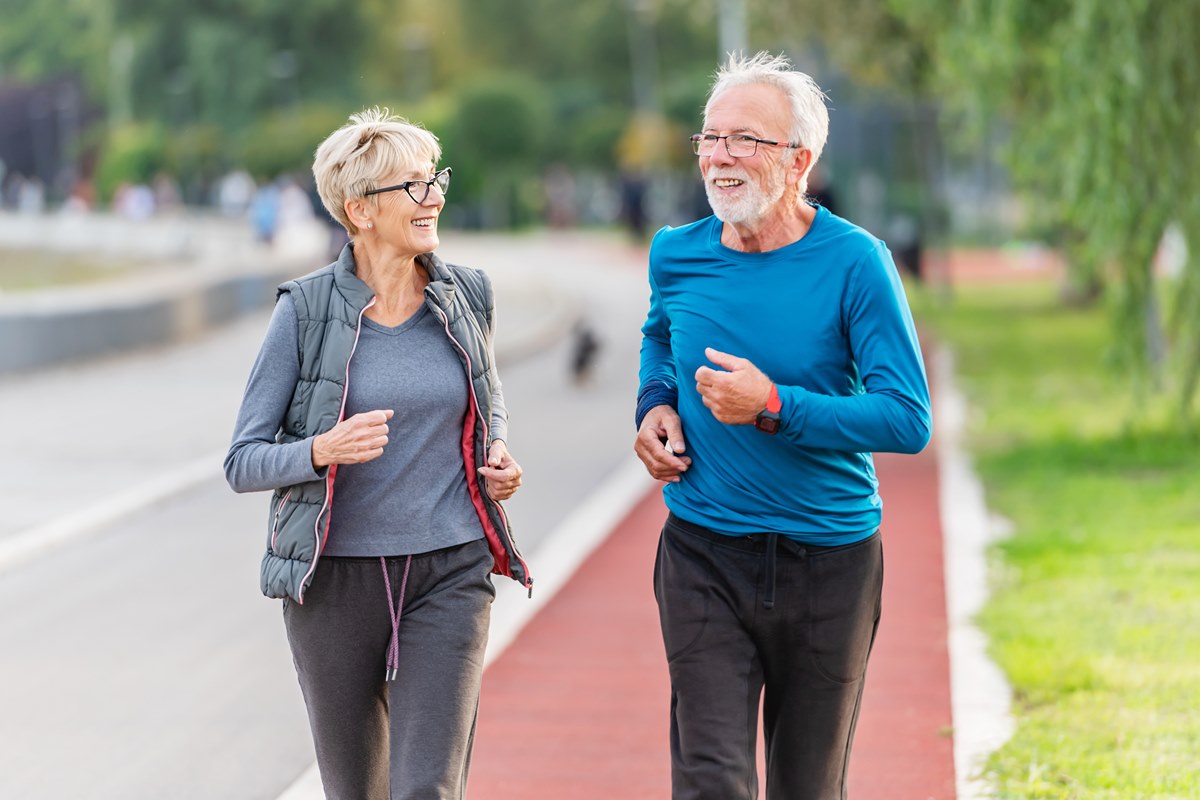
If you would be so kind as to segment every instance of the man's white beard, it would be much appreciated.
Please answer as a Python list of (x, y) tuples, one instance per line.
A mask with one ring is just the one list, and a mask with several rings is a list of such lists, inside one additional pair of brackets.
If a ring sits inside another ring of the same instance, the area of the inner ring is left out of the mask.
[[(761, 187), (751, 181), (750, 177), (743, 171), (739, 170), (710, 170), (704, 184), (707, 197), (715, 215), (723, 222), (731, 224), (739, 224), (753, 222), (766, 216), (774, 205), (782, 198), (786, 187), (782, 170), (771, 170), (766, 186)], [(714, 190), (713, 181), (719, 178), (731, 178), (743, 181), (736, 198), (727, 197)]]

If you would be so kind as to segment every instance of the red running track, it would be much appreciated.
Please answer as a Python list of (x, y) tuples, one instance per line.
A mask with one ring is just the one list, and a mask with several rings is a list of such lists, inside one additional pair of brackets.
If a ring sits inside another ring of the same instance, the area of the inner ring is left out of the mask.
[[(658, 536), (666, 512), (657, 488), (641, 500), (547, 606), (541, 610), (485, 673), (469, 796), (479, 800), (662, 800), (669, 798), (668, 714), (669, 686), (650, 580)], [(952, 800), (955, 796), (946, 613), (936, 457), (932, 446), (919, 456), (880, 455), (876, 461), (885, 507), (883, 535), (885, 566), (883, 618), (868, 670), (867, 685), (852, 758), (849, 796), (854, 800)]]

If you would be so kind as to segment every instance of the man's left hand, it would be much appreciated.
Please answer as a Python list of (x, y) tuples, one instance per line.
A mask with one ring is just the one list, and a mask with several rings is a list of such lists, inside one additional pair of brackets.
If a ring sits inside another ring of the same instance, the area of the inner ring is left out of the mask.
[(704, 404), (718, 421), (732, 425), (753, 424), (758, 414), (767, 406), (772, 381), (749, 360), (718, 351), (712, 348), (705, 348), (705, 354), (708, 359), (723, 370), (702, 366), (695, 372), (696, 387), (702, 398)]

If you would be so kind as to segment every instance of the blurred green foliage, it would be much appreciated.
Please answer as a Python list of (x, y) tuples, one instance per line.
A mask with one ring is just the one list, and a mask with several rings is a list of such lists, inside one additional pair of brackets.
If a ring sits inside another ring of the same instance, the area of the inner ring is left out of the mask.
[(322, 105), (306, 105), (295, 109), (272, 111), (257, 118), (242, 131), (234, 144), (238, 156), (237, 160), (260, 182), (269, 180), (280, 174), (291, 172), (307, 172), (317, 146), (335, 129), (347, 120), (337, 109)]
[(110, 128), (96, 171), (95, 184), (100, 197), (109, 201), (122, 183), (150, 183), (153, 178), (167, 164), (165, 135), (161, 126), (153, 123), (129, 123)]
[(132, 158), (131, 131), (158, 125), (167, 152), (154, 154), (155, 167), (172, 169), (183, 182), (210, 180), (228, 167), (244, 166), (257, 176), (309, 169), (313, 147), (352, 113), (368, 105), (387, 105), (438, 133), (459, 170), (455, 189), (471, 197), (485, 191), (486, 178), (474, 170), (533, 171), (538, 164), (568, 159), (610, 170), (616, 164), (615, 142), (629, 122), (635, 93), (630, 47), (639, 26), (649, 31), (658, 70), (642, 81), (671, 87), (667, 113), (686, 114), (693, 125), (715, 57), (714, 16), (682, 0), (643, 2), (636, 16), (627, 2), (528, 0), (515, 3), (448, 0), (435, 4), (403, 0), (366, 0), (349, 4), (325, 0), (77, 0), (65, 5), (0, 0), (0, 77), (34, 80), (65, 74), (82, 76), (93, 104), (106, 112), (100, 135), (92, 134), (110, 184), (121, 165), (140, 166), (153, 149), (142, 142), (143, 157)]
[[(1183, 416), (1188, 415), (1200, 378), (1200, 106), (1200, 3), (1169, 0), (1043, 2), (1039, 0), (996, 0), (986, 3), (960, 3), (955, 0), (890, 0), (889, 8), (909, 25), (935, 68), (926, 73), (926, 84), (969, 129), (978, 132), (1003, 124), (1011, 129), (1006, 159), (1019, 185), (1036, 200), (1036, 209), (1063, 232), (1058, 243), (1069, 251), (1077, 282), (1106, 290), (1115, 300), (1115, 351), (1142, 396), (1172, 385), (1177, 390)], [(1193, 247), (1170, 293), (1173, 307), (1166, 316), (1159, 310), (1154, 261), (1165, 232), (1175, 224)]]

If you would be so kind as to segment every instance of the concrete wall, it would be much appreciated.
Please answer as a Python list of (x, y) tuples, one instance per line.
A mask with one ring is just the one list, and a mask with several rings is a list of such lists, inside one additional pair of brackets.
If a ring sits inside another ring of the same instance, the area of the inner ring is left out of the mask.
[(78, 253), (94, 253), (105, 258), (127, 256), (150, 265), (133, 276), (95, 284), (34, 291), (0, 293), (0, 374), (44, 367), (177, 340), (273, 303), (275, 288), (282, 280), (306, 273), (324, 263), (324, 228), (305, 226), (282, 232), (275, 247), (255, 243), (248, 222), (214, 217), (172, 217), (135, 222), (108, 215), (28, 215), (0, 214), (0, 249), (52, 249)]

